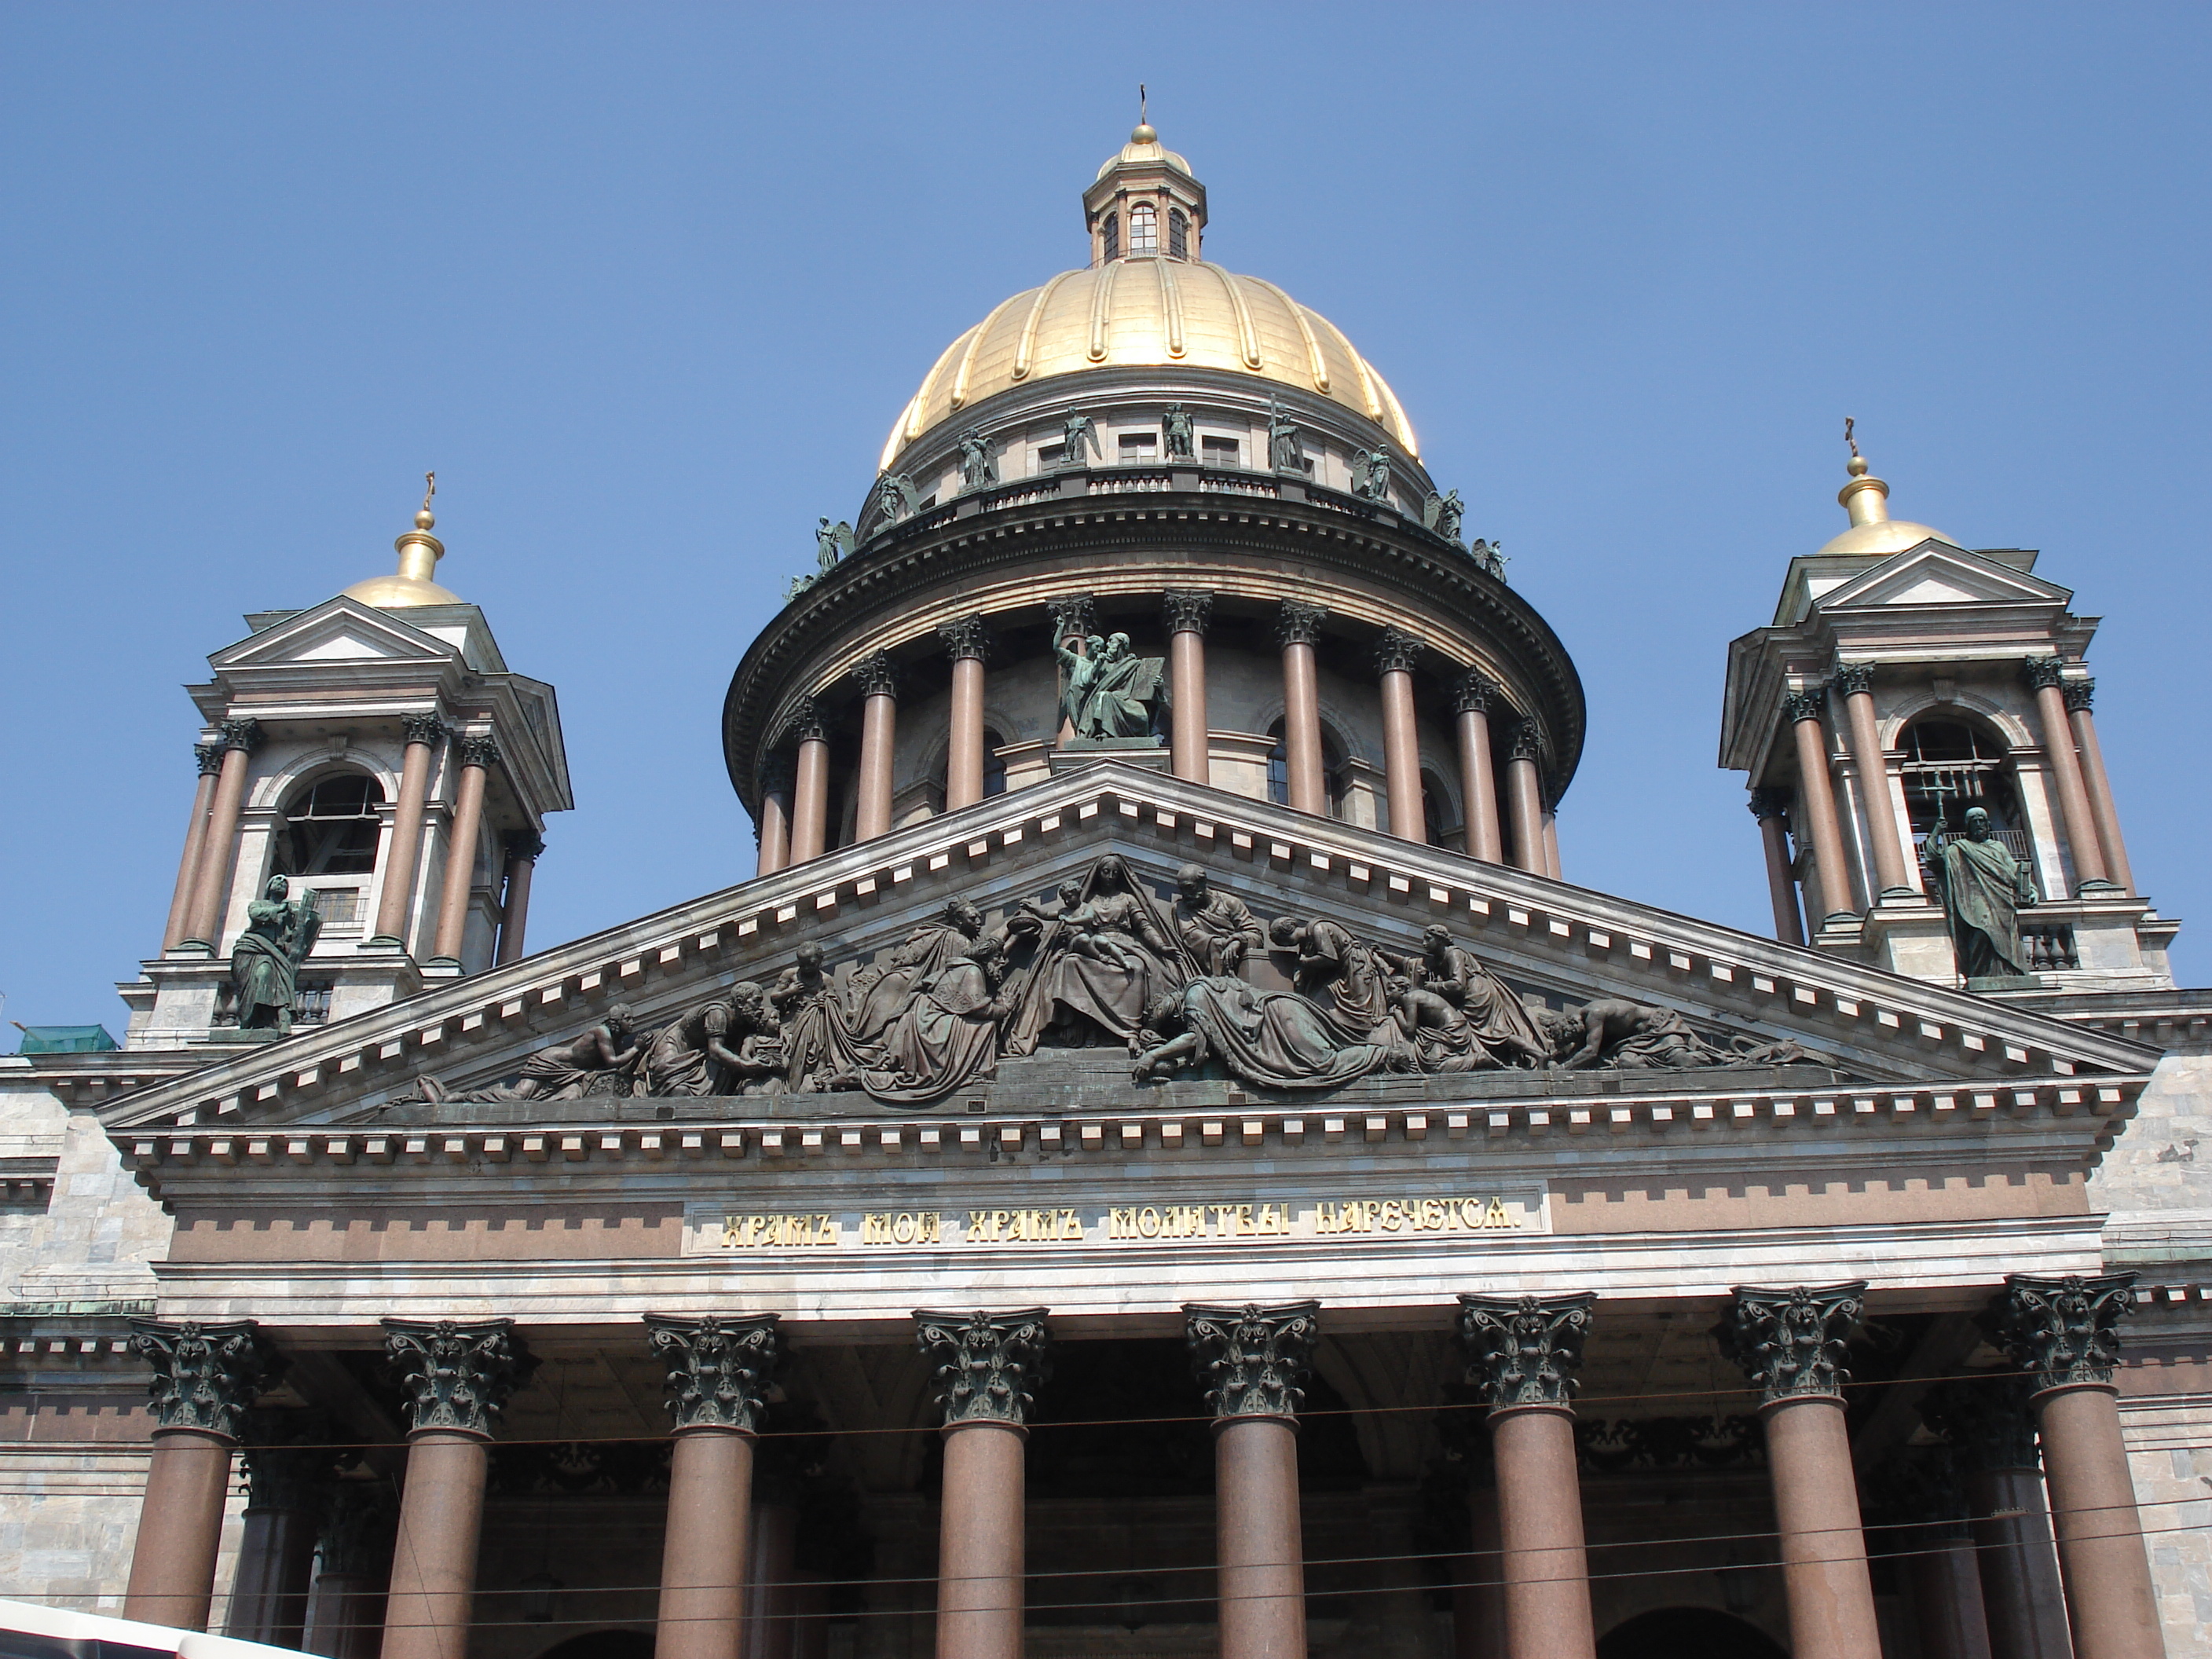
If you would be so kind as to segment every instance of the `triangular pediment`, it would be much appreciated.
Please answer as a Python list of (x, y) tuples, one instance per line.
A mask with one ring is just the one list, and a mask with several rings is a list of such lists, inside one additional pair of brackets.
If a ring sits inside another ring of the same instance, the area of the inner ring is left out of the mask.
[(459, 644), (399, 621), (391, 613), (342, 596), (291, 616), (214, 654), (210, 662), (219, 672), (278, 668), (295, 664), (448, 662), (460, 656)]
[(2065, 604), (2071, 599), (2069, 592), (2007, 564), (1932, 538), (1900, 553), (1819, 594), (1813, 603), (1816, 611), (1941, 605)]
[[(121, 1102), (108, 1116), (112, 1130), (212, 1124), (270, 1127), (374, 1122), (418, 1094), (422, 1073), (459, 1092), (510, 1079), (530, 1055), (586, 1031), (617, 1002), (631, 1007), (641, 1027), (658, 1025), (741, 981), (772, 981), (804, 940), (820, 943), (830, 967), (848, 971), (894, 948), (964, 896), (997, 921), (1115, 853), (1151, 894), (1166, 894), (1179, 866), (1195, 862), (1259, 915), (1327, 919), (1394, 953), (1415, 953), (1424, 927), (1439, 922), (1514, 990), (1567, 1010), (1601, 999), (1675, 1011), (1717, 1043), (1802, 1045), (1815, 1063), (1787, 1068), (1809, 1087), (2007, 1085), (2015, 1092), (2075, 1089), (2075, 1079), (2147, 1075), (2157, 1052), (2103, 1032), (1575, 886), (1108, 762), (824, 857), (211, 1066)], [(1348, 1087), (1420, 1100), (1650, 1086), (1654, 1075), (1479, 1073), (1457, 1077), (1368, 1078)], [(898, 1110), (855, 1094), (721, 1103), (786, 1116), (842, 1100), (846, 1109), (896, 1117)], [(487, 1109), (415, 1104), (386, 1121), (474, 1121)], [(1668, 1074), (1720, 1095), (1752, 1083), (1718, 1069)], [(1100, 1073), (1124, 1110), (1138, 1091), (1119, 1064)], [(617, 1102), (584, 1100), (555, 1115), (611, 1109)], [(996, 1086), (1011, 1089), (1017, 1063), (1005, 1061)]]

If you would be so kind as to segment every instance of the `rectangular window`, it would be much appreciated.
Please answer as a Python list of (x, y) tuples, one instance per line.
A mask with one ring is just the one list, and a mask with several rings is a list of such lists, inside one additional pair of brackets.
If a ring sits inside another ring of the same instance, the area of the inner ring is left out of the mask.
[(1158, 434), (1152, 432), (1127, 432), (1118, 434), (1119, 458), (1124, 462), (1152, 459), (1157, 456), (1159, 441)]
[(1201, 438), (1201, 458), (1207, 465), (1234, 468), (1241, 465), (1241, 443), (1234, 438), (1208, 434)]
[(325, 927), (347, 927), (357, 923), (361, 920), (362, 890), (356, 888), (311, 890), (307, 897)]
[(1040, 472), (1061, 466), (1066, 459), (1066, 446), (1063, 443), (1039, 448), (1036, 456), (1036, 467)]

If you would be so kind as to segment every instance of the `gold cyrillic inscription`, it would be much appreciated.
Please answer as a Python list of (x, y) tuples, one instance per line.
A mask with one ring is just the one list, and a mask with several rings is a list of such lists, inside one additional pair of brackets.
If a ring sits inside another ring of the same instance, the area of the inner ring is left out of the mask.
[(1070, 1209), (980, 1210), (969, 1212), (964, 1237), (969, 1243), (1081, 1243), (1085, 1236), (1077, 1210)]
[(1518, 1224), (1499, 1196), (1493, 1195), (1486, 1201), (1477, 1197), (1394, 1200), (1352, 1200), (1316, 1204), (1314, 1231), (1320, 1236), (1516, 1229)]
[(936, 1244), (942, 1242), (942, 1218), (940, 1212), (871, 1212), (862, 1215), (861, 1242), (864, 1245), (915, 1244)]
[(811, 1246), (835, 1247), (841, 1241), (836, 1217), (829, 1214), (771, 1213), (764, 1214), (732, 1214), (726, 1216), (722, 1241), (725, 1248)]

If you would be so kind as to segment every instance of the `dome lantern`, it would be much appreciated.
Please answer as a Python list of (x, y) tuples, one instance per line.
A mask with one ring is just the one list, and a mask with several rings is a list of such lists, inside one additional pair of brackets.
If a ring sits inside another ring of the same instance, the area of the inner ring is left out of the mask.
[(1182, 155), (1164, 149), (1150, 122), (1141, 120), (1121, 150), (1105, 162), (1082, 198), (1094, 268), (1123, 258), (1161, 257), (1196, 261), (1200, 258), (1200, 236), (1206, 220), (1206, 193)]

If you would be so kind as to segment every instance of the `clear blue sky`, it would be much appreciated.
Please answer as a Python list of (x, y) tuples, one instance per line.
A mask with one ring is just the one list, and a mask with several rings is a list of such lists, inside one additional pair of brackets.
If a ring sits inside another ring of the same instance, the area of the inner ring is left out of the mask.
[(2212, 974), (2203, 823), (2208, 103), (2212, 11), (2203, 7), (1191, 6), (1181, 8), (69, 4), (0, 8), (6, 251), (0, 270), (8, 787), (0, 793), (0, 983), (10, 1019), (122, 1024), (112, 985), (158, 945), (192, 781), (191, 681), (251, 611), (307, 605), (381, 569), (434, 465), (447, 585), (484, 606), (511, 665), (558, 684), (579, 807), (550, 825), (531, 924), (542, 946), (750, 875), (752, 842), (719, 758), (717, 714), (732, 666), (811, 552), (815, 516), (854, 514), (890, 422), (942, 346), (1000, 299), (1084, 258), (1078, 191), (1130, 126), (1140, 78), (1161, 131), (1211, 188), (1210, 257), (1275, 281), (1341, 325), (1401, 393), (1432, 465), (1575, 653), (1590, 697), (1590, 742), (1560, 823), (1571, 879), (1754, 930), (1769, 925), (1756, 828), (1715, 755), (1725, 641), (1769, 618), (1785, 562), (1842, 528), (1840, 421), (1850, 413), (1897, 510), (1977, 545), (2031, 545), (2100, 631), (2098, 711), (2139, 878), (2166, 913), (2190, 918), (2175, 963), (2185, 984)]

